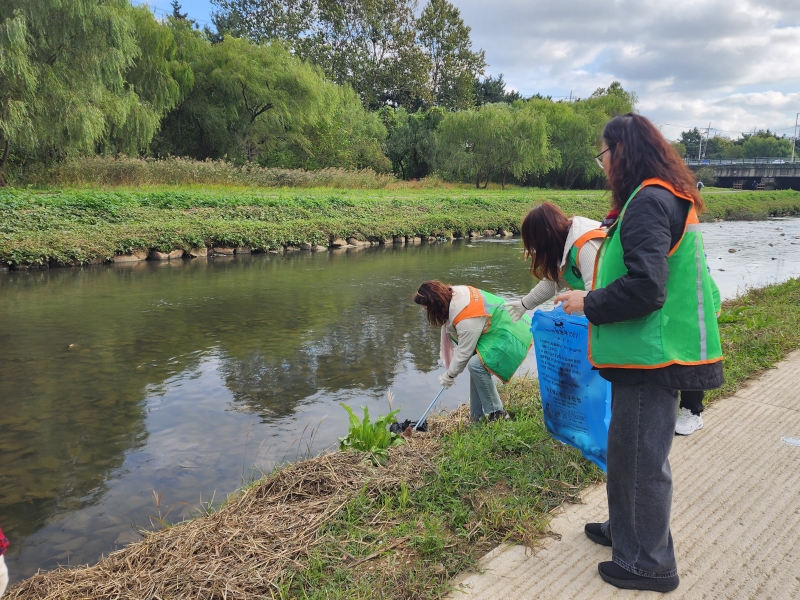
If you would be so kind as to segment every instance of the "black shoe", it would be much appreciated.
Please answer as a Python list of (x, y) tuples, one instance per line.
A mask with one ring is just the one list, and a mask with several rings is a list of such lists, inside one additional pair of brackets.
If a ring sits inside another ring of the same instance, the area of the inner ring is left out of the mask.
[(612, 546), (612, 542), (603, 532), (600, 523), (587, 523), (584, 530), (587, 537), (594, 542), (600, 545), (610, 547)]
[(500, 410), (489, 413), (487, 416), (487, 421), (506, 420), (510, 420), (511, 418), (509, 414), (504, 410)]
[(677, 574), (671, 577), (655, 578), (639, 576), (624, 569), (612, 561), (598, 563), (598, 570), (601, 577), (604, 581), (621, 589), (644, 590), (659, 592), (663, 593), (670, 592), (678, 588), (680, 580)]

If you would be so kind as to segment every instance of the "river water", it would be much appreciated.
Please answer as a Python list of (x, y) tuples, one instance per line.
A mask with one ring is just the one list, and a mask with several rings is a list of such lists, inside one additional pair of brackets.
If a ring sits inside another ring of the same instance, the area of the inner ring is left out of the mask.
[[(229, 493), (277, 463), (316, 453), (334, 444), (347, 430), (346, 413), (337, 403), (369, 407), (372, 414), (386, 413), (386, 391), (393, 391), (400, 418), (417, 418), (438, 389), (438, 332), (426, 325), (423, 311), (410, 300), (420, 282), (429, 278), (474, 285), (508, 298), (518, 297), (532, 286), (519, 241), (490, 238), (477, 241), (369, 248), (364, 250), (232, 257), (0, 274), (0, 524), (12, 543), (6, 555), (13, 581), (55, 566), (85, 564), (139, 537), (134, 528), (152, 528), (196, 515), (201, 503), (221, 501)], [(751, 287), (800, 275), (800, 219), (703, 224), (709, 264), (725, 298)], [(463, 374), (441, 400), (443, 409), (468, 401), (468, 377)], [(534, 367), (531, 358), (520, 370)]]

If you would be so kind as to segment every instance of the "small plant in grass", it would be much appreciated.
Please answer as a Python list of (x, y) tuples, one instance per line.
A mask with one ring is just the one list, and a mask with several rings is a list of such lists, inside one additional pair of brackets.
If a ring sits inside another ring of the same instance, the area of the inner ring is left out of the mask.
[(368, 453), (371, 460), (377, 465), (384, 465), (388, 463), (388, 448), (404, 443), (402, 436), (388, 431), (389, 424), (394, 421), (400, 410), (395, 410), (371, 422), (368, 407), (362, 407), (364, 415), (360, 421), (351, 408), (343, 403), (339, 404), (349, 413), (349, 430), (347, 436), (339, 439), (340, 445), (340, 450), (352, 449)]

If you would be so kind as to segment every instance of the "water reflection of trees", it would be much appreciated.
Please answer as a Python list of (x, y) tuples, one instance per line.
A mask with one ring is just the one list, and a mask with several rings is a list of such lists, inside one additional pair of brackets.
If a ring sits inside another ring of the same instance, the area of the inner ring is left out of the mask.
[(289, 355), (258, 352), (242, 359), (226, 358), (220, 370), (236, 401), (245, 404), (267, 418), (282, 417), (292, 413), (298, 403), (320, 392), (335, 394), (345, 389), (386, 389), (392, 386), (399, 364), (409, 360), (417, 370), (426, 372), (435, 367), (438, 360), (438, 333), (431, 330), (418, 307), (409, 307), (406, 298), (392, 298), (391, 302), (358, 301), (340, 312), (340, 319), (332, 323), (312, 339), (307, 339)]

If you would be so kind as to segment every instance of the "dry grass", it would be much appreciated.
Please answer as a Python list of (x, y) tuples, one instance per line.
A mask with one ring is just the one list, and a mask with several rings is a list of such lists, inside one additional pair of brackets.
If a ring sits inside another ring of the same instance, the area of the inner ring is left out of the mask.
[[(423, 471), (429, 467), (428, 459), (438, 451), (442, 434), (461, 420), (464, 416), (459, 412), (431, 421), (431, 432), (416, 434), (410, 443), (391, 449), (391, 468), (377, 468), (370, 465), (361, 453), (343, 452), (322, 455), (288, 467), (266, 478), (218, 510), (191, 521), (148, 534), (145, 538), (103, 558), (96, 565), (41, 572), (8, 590), (7, 598), (62, 598), (137, 599), (148, 598), (280, 598), (282, 586), (291, 573), (304, 567), (303, 560), (320, 545), (330, 541), (319, 532), (357, 493), (380, 494), (399, 489), (402, 483), (413, 488), (421, 483)], [(352, 558), (353, 567), (366, 560)]]
[(315, 187), (369, 189), (382, 188), (397, 180), (392, 174), (377, 173), (371, 169), (351, 170), (333, 167), (311, 171), (298, 169), (269, 168), (251, 164), (237, 165), (228, 161), (210, 159), (202, 161), (187, 158), (171, 157), (164, 159), (145, 159), (122, 156), (114, 157), (95, 156), (71, 159), (51, 167), (41, 167), (29, 170), (19, 175), (14, 184), (21, 185), (97, 186), (101, 187), (170, 185), (185, 186), (201, 185), (206, 186), (285, 187), (302, 188)]

